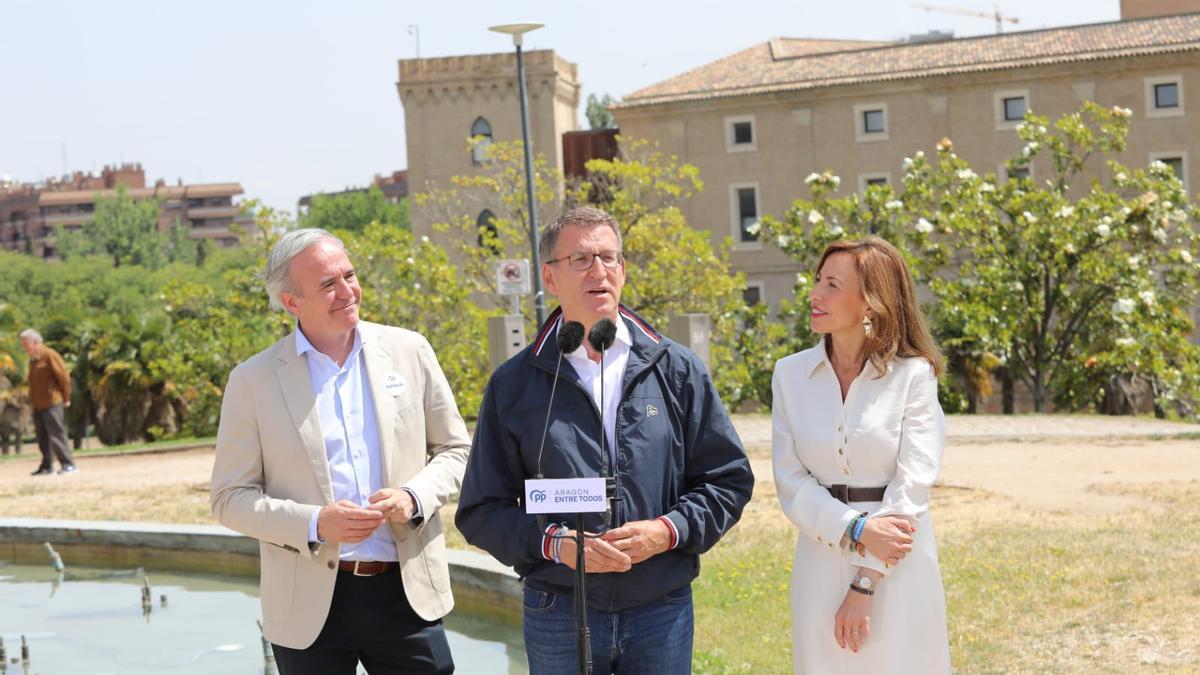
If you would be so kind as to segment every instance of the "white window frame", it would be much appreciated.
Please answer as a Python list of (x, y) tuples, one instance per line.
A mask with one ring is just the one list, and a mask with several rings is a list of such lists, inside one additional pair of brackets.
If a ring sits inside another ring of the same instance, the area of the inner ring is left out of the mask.
[[(1181, 74), (1169, 75), (1143, 78), (1145, 95), (1145, 117), (1150, 118), (1161, 118), (1181, 116), (1185, 115), (1185, 94), (1183, 78)], [(1173, 108), (1156, 108), (1155, 85), (1175, 84), (1177, 88), (1179, 105)]]
[[(1001, 161), (998, 165), (997, 177), (1002, 178), (1002, 182), (1007, 182), (1011, 177), (1006, 163)], [(1036, 172), (1033, 164), (1030, 163), (1025, 166), (1029, 173), (1029, 177), (1032, 181), (1036, 179)]]
[(744, 183), (733, 183), (729, 185), (728, 196), (729, 194), (731, 232), (735, 250), (761, 250), (763, 246), (763, 235), (760, 230), (759, 238), (755, 241), (741, 241), (741, 216), (739, 206), (738, 190), (745, 189), (753, 189), (755, 193), (755, 205), (756, 213), (760, 223), (763, 215), (761, 203), (762, 199), (761, 190), (758, 182), (746, 182)]
[[(890, 140), (890, 127), (887, 103), (882, 102), (860, 104), (854, 105), (854, 122), (857, 142), (873, 142)], [(881, 110), (883, 114), (884, 127), (882, 132), (867, 132), (865, 128), (864, 112)]]
[(1023, 97), (1025, 100), (1026, 114), (1032, 109), (1032, 100), (1028, 89), (1020, 89), (1018, 90), (1011, 90), (997, 91), (993, 92), (993, 97), (995, 124), (996, 131), (1013, 130), (1024, 120), (1005, 120), (1005, 107), (1004, 103), (1007, 98)]
[(1177, 158), (1181, 160), (1183, 170), (1181, 180), (1186, 191), (1190, 194), (1190, 189), (1189, 185), (1190, 177), (1188, 169), (1188, 163), (1187, 152), (1183, 150), (1176, 151), (1161, 151), (1148, 153), (1148, 162), (1152, 162), (1170, 158)]
[(758, 280), (750, 281), (752, 280), (747, 280), (744, 285), (744, 289), (754, 288), (758, 290), (759, 296), (759, 305), (768, 305), (767, 299), (765, 293), (765, 282)]
[(857, 178), (858, 182), (858, 192), (865, 193), (867, 189), (869, 180), (878, 179), (884, 179), (889, 186), (893, 185), (891, 172), (871, 172), (867, 173), (860, 173)]
[[(756, 122), (755, 115), (750, 115), (728, 116), (724, 118), (724, 123), (727, 153), (748, 152), (753, 152), (757, 150), (758, 131)], [(747, 122), (751, 125), (751, 142), (739, 144), (735, 142), (734, 124)]]

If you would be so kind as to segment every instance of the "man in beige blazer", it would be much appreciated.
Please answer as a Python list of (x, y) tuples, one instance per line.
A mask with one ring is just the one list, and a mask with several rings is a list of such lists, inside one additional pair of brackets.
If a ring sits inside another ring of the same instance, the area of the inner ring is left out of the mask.
[(309, 229), (286, 233), (271, 251), (264, 276), (272, 303), (297, 317), (297, 331), (233, 369), (223, 399), (212, 480), (211, 507), (221, 524), (260, 540), (263, 629), (283, 675), (355, 673), (359, 661), (372, 673), (451, 673), (454, 667), (440, 619), (453, 607), (439, 508), (459, 489), (471, 442), (444, 375), (428, 342), (416, 332), (359, 321), (360, 286), (342, 243), (326, 231)]

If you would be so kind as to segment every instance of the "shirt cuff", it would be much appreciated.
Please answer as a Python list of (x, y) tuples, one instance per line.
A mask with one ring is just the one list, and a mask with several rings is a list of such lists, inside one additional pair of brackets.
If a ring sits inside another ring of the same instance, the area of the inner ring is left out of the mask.
[(318, 530), (317, 526), (320, 510), (316, 509), (312, 514), (310, 518), (308, 532), (308, 540), (310, 544), (315, 543), (324, 544), (325, 540), (321, 539), (318, 535)]
[(414, 505), (414, 510), (410, 520), (418, 521), (424, 517), (420, 500), (419, 500), (415, 491), (408, 487), (402, 487), (401, 489), (408, 493), (412, 500)]
[(674, 523), (664, 515), (657, 518), (667, 525), (670, 535), (669, 545), (667, 550), (673, 550), (679, 545), (680, 541), (679, 533)]

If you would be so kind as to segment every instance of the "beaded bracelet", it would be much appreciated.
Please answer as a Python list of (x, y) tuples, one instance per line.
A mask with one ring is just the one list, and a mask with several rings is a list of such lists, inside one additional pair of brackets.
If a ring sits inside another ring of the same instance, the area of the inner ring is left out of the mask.
[(851, 542), (856, 545), (859, 543), (863, 531), (867, 520), (867, 515), (865, 512), (856, 517), (854, 524), (854, 529), (851, 535)]

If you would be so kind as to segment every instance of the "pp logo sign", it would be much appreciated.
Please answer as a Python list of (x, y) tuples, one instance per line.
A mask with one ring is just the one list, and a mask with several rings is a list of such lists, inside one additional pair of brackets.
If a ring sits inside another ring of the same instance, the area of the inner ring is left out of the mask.
[(547, 497), (547, 493), (543, 490), (535, 490), (530, 490), (530, 498), (532, 502), (537, 503), (541, 503), (546, 501)]

